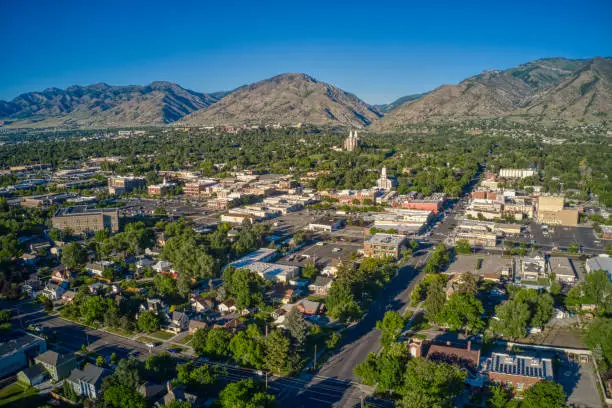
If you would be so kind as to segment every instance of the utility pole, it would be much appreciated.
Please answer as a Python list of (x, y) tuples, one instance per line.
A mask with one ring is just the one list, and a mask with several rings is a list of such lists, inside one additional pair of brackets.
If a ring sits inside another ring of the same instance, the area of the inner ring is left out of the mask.
[(361, 408), (364, 408), (364, 397), (362, 394), (360, 397), (360, 402)]
[(265, 376), (266, 392), (268, 389), (268, 371), (265, 372)]
[(315, 343), (314, 348), (314, 357), (313, 370), (316, 370), (317, 356), (317, 346)]

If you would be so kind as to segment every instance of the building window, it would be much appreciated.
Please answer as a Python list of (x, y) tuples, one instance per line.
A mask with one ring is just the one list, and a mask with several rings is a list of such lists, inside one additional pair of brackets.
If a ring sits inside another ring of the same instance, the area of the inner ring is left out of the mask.
[(524, 387), (524, 383), (518, 383), (517, 386), (517, 391), (523, 391)]

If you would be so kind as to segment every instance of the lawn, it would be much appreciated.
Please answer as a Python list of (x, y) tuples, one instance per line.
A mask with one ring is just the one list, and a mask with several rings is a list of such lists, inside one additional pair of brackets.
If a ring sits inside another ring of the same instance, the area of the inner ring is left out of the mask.
[(17, 383), (14, 383), (7, 386), (0, 390), (0, 406), (7, 405), (16, 401), (30, 397), (35, 395), (39, 392), (35, 388), (31, 387), (26, 387), (21, 385)]
[(122, 336), (126, 337), (130, 337), (135, 333), (132, 333), (123, 329), (119, 328), (115, 328), (107, 327), (105, 330), (108, 332)]
[(192, 334), (189, 334), (182, 339), (178, 341), (177, 342), (177, 343), (184, 344), (188, 344), (191, 340), (193, 336)]
[(143, 336), (141, 336), (137, 338), (136, 341), (143, 343), (151, 343), (156, 344), (154, 343), (159, 343), (159, 340), (151, 337)]
[(168, 340), (176, 335), (173, 333), (162, 331), (156, 331), (158, 332), (150, 333), (149, 335), (163, 341)]

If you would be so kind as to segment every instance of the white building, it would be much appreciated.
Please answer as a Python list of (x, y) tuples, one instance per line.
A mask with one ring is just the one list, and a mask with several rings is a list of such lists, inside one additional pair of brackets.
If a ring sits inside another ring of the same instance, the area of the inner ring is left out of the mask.
[(392, 189), (394, 185), (393, 180), (389, 179), (387, 175), (386, 167), (384, 166), (383, 165), (381, 172), (380, 178), (377, 181), (377, 186), (378, 188), (383, 190), (387, 190), (387, 191)]
[(536, 170), (532, 169), (510, 169), (506, 168), (508, 169), (500, 169), (499, 174), (500, 178), (524, 178), (531, 177), (535, 175), (536, 175)]

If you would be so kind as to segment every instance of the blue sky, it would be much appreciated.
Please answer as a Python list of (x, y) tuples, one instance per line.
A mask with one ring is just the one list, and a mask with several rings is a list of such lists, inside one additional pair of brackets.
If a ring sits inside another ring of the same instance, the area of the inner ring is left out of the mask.
[(454, 83), (487, 69), (503, 69), (538, 58), (557, 56), (580, 58), (612, 55), (612, 0), (450, 1), (311, 1), (307, 2), (262, 0), (240, 1), (175, 1), (0, 0), (0, 53), (0, 99), (11, 99), (21, 93), (45, 88), (104, 82), (115, 85), (145, 84), (155, 80), (168, 80), (197, 91), (208, 92), (230, 89), (284, 72), (304, 72), (354, 93), (369, 103), (385, 103), (407, 94), (429, 90), (445, 83)]

